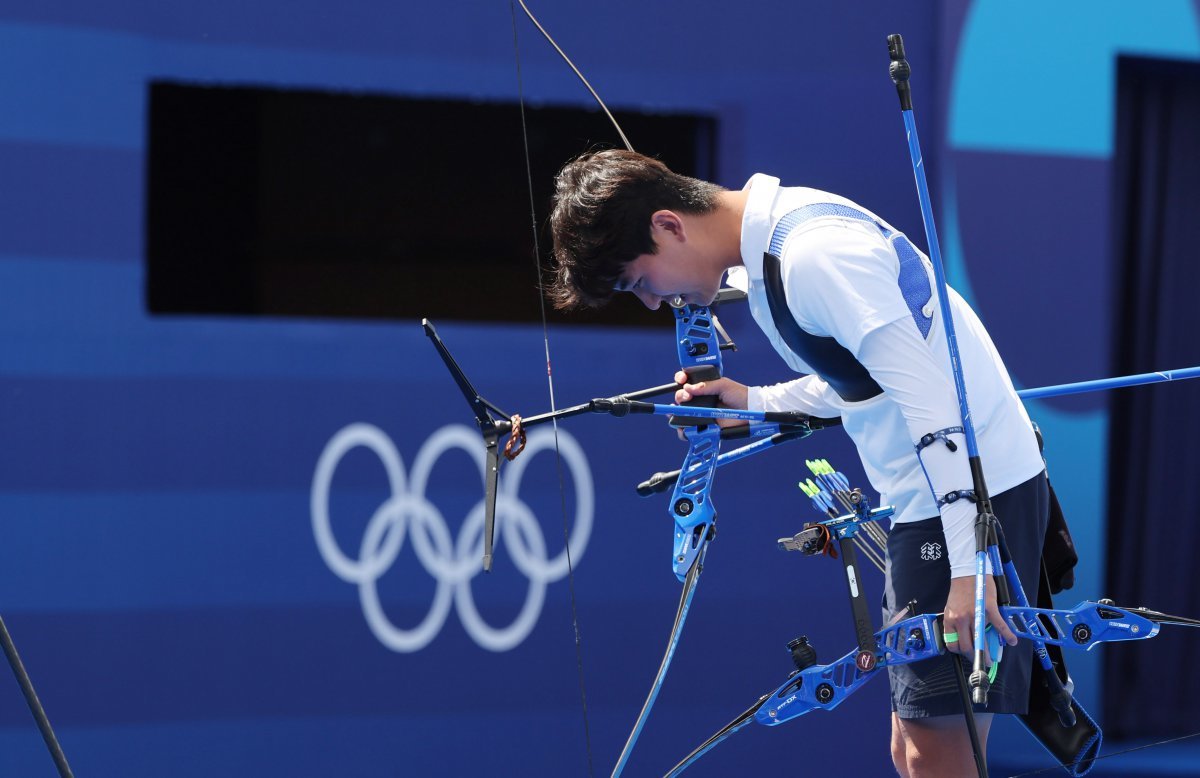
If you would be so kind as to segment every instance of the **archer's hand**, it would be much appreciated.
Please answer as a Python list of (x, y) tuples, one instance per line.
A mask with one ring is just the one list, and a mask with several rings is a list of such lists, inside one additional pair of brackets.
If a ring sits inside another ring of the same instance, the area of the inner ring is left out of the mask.
[(728, 378), (723, 378), (695, 383), (688, 383), (688, 375), (682, 370), (674, 375), (675, 382), (684, 385), (675, 392), (675, 403), (682, 403), (699, 396), (718, 395), (720, 406), (730, 408), (743, 410), (747, 408), (748, 387)]
[[(723, 407), (743, 410), (747, 408), (748, 387), (728, 378), (724, 378), (689, 384), (687, 374), (681, 370), (675, 374), (674, 380), (683, 386), (675, 392), (675, 403), (681, 404), (699, 396), (717, 395), (719, 399), (719, 406)], [(736, 420), (718, 419), (717, 424), (722, 427), (729, 427), (747, 424), (746, 420)]]
[[(945, 606), (943, 620), (945, 633), (958, 633), (959, 639), (955, 642), (947, 642), (946, 646), (948, 651), (966, 656), (972, 656), (974, 648), (974, 591), (975, 577), (971, 575), (952, 578), (949, 595)], [(986, 620), (998, 633), (1002, 640), (1009, 645), (1016, 645), (1018, 639), (1001, 617), (996, 601), (994, 578), (989, 574), (986, 578), (985, 597)]]

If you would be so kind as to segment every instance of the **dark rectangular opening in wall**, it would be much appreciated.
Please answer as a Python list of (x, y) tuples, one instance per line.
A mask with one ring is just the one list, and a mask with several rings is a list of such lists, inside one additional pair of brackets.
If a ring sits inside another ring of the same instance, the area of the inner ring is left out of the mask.
[[(433, 100), (313, 91), (216, 87), (160, 82), (150, 85), (146, 261), (148, 308), (154, 313), (411, 319), (418, 318), (505, 321), (540, 321), (520, 112), (516, 103)], [(557, 107), (526, 107), (542, 262), (551, 250), (545, 227), (555, 174), (564, 162), (590, 147), (611, 146), (615, 132), (600, 111)], [(641, 152), (658, 157), (677, 172), (710, 179), (714, 165), (715, 120), (700, 116), (619, 112), (616, 117)], [(570, 314), (563, 321), (661, 325), (631, 297), (627, 298), (598, 313)]]

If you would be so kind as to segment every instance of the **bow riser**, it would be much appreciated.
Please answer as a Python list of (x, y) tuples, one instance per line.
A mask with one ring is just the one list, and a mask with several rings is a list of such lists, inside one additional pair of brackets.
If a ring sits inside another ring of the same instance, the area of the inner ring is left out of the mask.
[(715, 320), (709, 306), (695, 305), (691, 304), (675, 309), (678, 357), (681, 368), (690, 374), (695, 367), (713, 366), (720, 377), (722, 364), (720, 352), (721, 346), (714, 324)]
[[(674, 523), (674, 537), (672, 567), (677, 578), (682, 582), (714, 534), (715, 509), (710, 498), (720, 450), (720, 429), (713, 419), (684, 418), (672, 416), (671, 423), (683, 428), (689, 447), (673, 490), (669, 510)], [(674, 309), (679, 367), (694, 381), (715, 379), (722, 375), (721, 345), (715, 325), (716, 321), (709, 306), (690, 304)], [(713, 406), (717, 397), (698, 397), (693, 403), (698, 406)]]
[(755, 714), (755, 721), (766, 726), (776, 726), (815, 710), (832, 710), (880, 672), (884, 666), (907, 664), (935, 657), (945, 649), (939, 638), (939, 616), (935, 614), (918, 614), (874, 633), (878, 648), (876, 667), (871, 671), (862, 671), (856, 664), (860, 651), (856, 648), (829, 665), (813, 665), (794, 674), (761, 704)]
[(681, 583), (707, 543), (713, 536), (716, 513), (710, 496), (719, 454), (720, 430), (715, 424), (702, 428), (690, 428), (686, 431), (689, 441), (689, 449), (671, 497), (670, 510), (674, 523), (673, 571)]
[[(1015, 634), (1022, 638), (1041, 641), (1045, 644), (1088, 651), (1100, 643), (1150, 639), (1159, 633), (1160, 625), (1148, 619), (1118, 606), (1085, 601), (1069, 610), (1052, 610), (1029, 607), (1001, 606), (1000, 612)], [(1033, 633), (1027, 626), (1036, 622), (1040, 634)]]
[[(689, 447), (673, 490), (669, 509), (674, 525), (672, 568), (678, 579), (684, 584), (680, 602), (664, 656), (647, 698), (613, 770), (613, 778), (622, 774), (650, 714), (674, 654), (701, 573), (708, 544), (714, 536), (716, 514), (710, 497), (719, 456), (721, 428), (712, 419), (694, 419), (675, 416), (670, 419), (672, 424), (683, 428)], [(715, 319), (708, 306), (688, 305), (675, 309), (676, 339), (680, 367), (693, 381), (718, 379), (722, 372), (721, 347)], [(717, 397), (698, 397), (693, 404), (716, 405)]]
[[(878, 649), (876, 670), (862, 672), (856, 665), (857, 648), (829, 665), (813, 665), (793, 675), (762, 703), (755, 715), (756, 722), (768, 726), (776, 726), (815, 710), (832, 710), (886, 666), (907, 664), (935, 657), (946, 651), (940, 637), (940, 614), (918, 614), (875, 633)], [(1000, 606), (1001, 615), (1018, 637), (1057, 646), (1087, 651), (1102, 643), (1149, 639), (1158, 634), (1161, 625), (1132, 611), (1114, 605), (1085, 601), (1070, 609), (1043, 609), (1028, 607)], [(1041, 634), (1031, 632), (1027, 625), (1035, 620), (1041, 627)]]

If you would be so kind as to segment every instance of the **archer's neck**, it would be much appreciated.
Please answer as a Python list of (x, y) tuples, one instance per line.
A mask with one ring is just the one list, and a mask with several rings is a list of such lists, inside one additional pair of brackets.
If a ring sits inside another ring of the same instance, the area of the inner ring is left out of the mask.
[(722, 270), (727, 270), (743, 264), (741, 252), (741, 231), (749, 190), (744, 189), (735, 191), (725, 191), (718, 194), (719, 202), (718, 210), (713, 214), (715, 222), (715, 236), (723, 265)]

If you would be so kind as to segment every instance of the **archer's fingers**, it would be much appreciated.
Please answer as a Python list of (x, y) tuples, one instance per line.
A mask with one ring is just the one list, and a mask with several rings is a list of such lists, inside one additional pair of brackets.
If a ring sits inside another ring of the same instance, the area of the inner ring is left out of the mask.
[(680, 388), (676, 390), (676, 406), (681, 402), (688, 402), (691, 398), (691, 394), (685, 389), (688, 384), (688, 373), (680, 370), (673, 376)]
[(988, 621), (998, 633), (1002, 640), (1008, 645), (1012, 646), (1017, 644), (1019, 639), (1006, 622), (1001, 615), (998, 609), (994, 610), (989, 609), (988, 614)]
[(974, 620), (973, 615), (967, 614), (957, 619), (959, 639), (956, 652), (961, 655), (968, 657), (973, 655), (975, 642), (974, 627)]
[(974, 642), (973, 625), (967, 624), (960, 632), (960, 639), (957, 652), (961, 655), (968, 657), (972, 656), (974, 651)]
[(943, 638), (947, 651), (957, 654), (964, 654), (969, 650), (970, 642), (970, 627), (965, 623), (961, 623), (956, 620), (943, 620)]
[(692, 384), (685, 384), (682, 388), (677, 390), (675, 395), (676, 403), (682, 403), (699, 396), (718, 394), (719, 396), (720, 391), (719, 387), (710, 386), (707, 382), (699, 382)]

